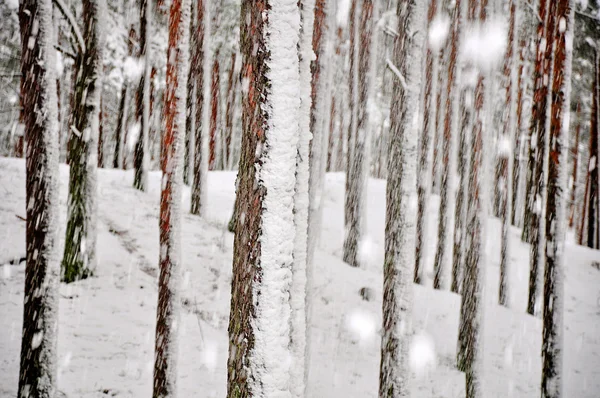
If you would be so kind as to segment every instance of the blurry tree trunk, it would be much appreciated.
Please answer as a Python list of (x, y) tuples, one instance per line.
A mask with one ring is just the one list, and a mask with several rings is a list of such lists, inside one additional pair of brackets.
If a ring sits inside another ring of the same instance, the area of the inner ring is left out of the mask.
[[(229, 324), (229, 345), (227, 397), (232, 398), (243, 397), (294, 396), (290, 385), (300, 381), (291, 379), (294, 362), (291, 335), (292, 302), (290, 301), (295, 231), (294, 214), (294, 200), (299, 134), (300, 85), (299, 60), (297, 51), (300, 31), (300, 11), (296, 0), (243, 0), (241, 10), (246, 22), (241, 24), (242, 77), (249, 87), (242, 92), (242, 124), (243, 130), (237, 196), (238, 212), (245, 215), (237, 221), (234, 242), (232, 295)], [(282, 35), (266, 35), (266, 31), (286, 33)], [(291, 361), (282, 363), (282, 355), (291, 357)]]
[[(535, 166), (528, 199), (529, 225), (524, 226), (524, 234), (528, 234), (530, 244), (530, 268), (527, 313), (534, 315), (539, 312), (544, 264), (545, 230), (546, 226), (544, 217), (546, 176), (547, 176), (547, 146), (548, 142), (547, 131), (549, 127), (547, 115), (551, 99), (551, 92), (548, 87), (549, 81), (548, 76), (552, 75), (552, 59), (555, 22), (554, 18), (555, 0), (540, 0), (540, 15), (543, 21), (538, 27), (538, 44), (535, 71), (535, 88), (531, 124), (531, 136), (533, 140), (529, 150), (535, 152), (534, 162)], [(529, 232), (525, 232), (526, 227)]]
[(345, 233), (343, 249), (343, 261), (355, 267), (360, 266), (360, 246), (364, 237), (369, 158), (368, 147), (368, 141), (370, 140), (367, 104), (370, 75), (370, 56), (373, 27), (373, 0), (352, 0), (350, 19), (350, 80), (350, 109), (351, 115), (349, 132), (348, 163), (346, 174), (345, 211)]
[(188, 186), (193, 179), (193, 174), (194, 142), (196, 122), (197, 71), (200, 66), (197, 62), (198, 60), (198, 47), (203, 44), (195, 42), (198, 20), (197, 10), (198, 0), (191, 0), (190, 43), (190, 60), (191, 58), (187, 83), (186, 116), (186, 124), (183, 172), (183, 183)]
[[(437, 78), (439, 67), (437, 51), (433, 52), (426, 40), (425, 70), (423, 100), (423, 120), (421, 137), (418, 141), (418, 158), (417, 169), (418, 179), (417, 183), (418, 203), (416, 227), (416, 247), (415, 264), (413, 280), (418, 284), (424, 284), (423, 276), (427, 258), (427, 245), (429, 217), (428, 211), (431, 191), (432, 171), (432, 165), (431, 152), (433, 143), (432, 139), (434, 131), (436, 110), (434, 101), (437, 90)], [(427, 23), (429, 27), (437, 13), (437, 0), (430, 0), (427, 15)]]
[(232, 170), (234, 166), (233, 155), (233, 150), (232, 146), (233, 142), (233, 126), (234, 108), (236, 107), (237, 93), (239, 78), (239, 71), (237, 70), (236, 63), (237, 56), (236, 52), (232, 52), (231, 57), (227, 86), (226, 103), (225, 120), (224, 133), (225, 137), (224, 141), (225, 149), (224, 153), (225, 157), (224, 162), (227, 170)]
[[(98, 143), (98, 150), (97, 155), (98, 161), (97, 168), (104, 168), (104, 131), (103, 124), (105, 120), (104, 109), (104, 99), (103, 101), (104, 96), (101, 94), (100, 102), (99, 117), (99, 125), (98, 130), (99, 128)], [(57, 83), (58, 85), (58, 78)]]
[(434, 267), (434, 276), (433, 285), (435, 289), (442, 289), (446, 287), (446, 275), (452, 261), (454, 222), (454, 213), (456, 205), (456, 192), (455, 183), (457, 171), (457, 152), (459, 108), (459, 93), (460, 69), (458, 65), (460, 32), (460, 1), (456, 1), (452, 24), (452, 33), (449, 51), (447, 55), (447, 72), (444, 78), (446, 82), (444, 106), (438, 110), (444, 118), (443, 123), (443, 165), (440, 189), (440, 203), (438, 229), (438, 239)]
[[(586, 164), (586, 181), (584, 195), (582, 201), (582, 207), (580, 223), (579, 230), (578, 241), (579, 245), (587, 245), (586, 226), (588, 215), (587, 213), (589, 205), (588, 197), (589, 193), (590, 178), (590, 174), (589, 166), (591, 162), (591, 151), (588, 157), (588, 161)], [(591, 136), (590, 139), (591, 142)]]
[(151, 70), (151, 56), (150, 51), (152, 16), (152, 0), (141, 0), (140, 7), (140, 47), (141, 51), (140, 56), (143, 60), (143, 74), (140, 80), (137, 96), (137, 112), (136, 119), (140, 121), (141, 127), (135, 148), (134, 157), (134, 180), (133, 184), (134, 188), (145, 191), (147, 186), (149, 163), (149, 130), (150, 102), (151, 90), (150, 86)]
[(183, 140), (185, 135), (187, 78), (189, 65), (189, 43), (190, 5), (189, 0), (173, 0), (171, 4), (169, 23), (168, 52), (166, 82), (164, 117), (166, 125), (162, 139), (161, 158), (162, 179), (159, 226), (159, 244), (160, 242), (158, 301), (156, 323), (153, 387), (153, 398), (177, 397), (177, 375), (180, 298), (181, 272), (181, 213), (183, 154)]
[(508, 308), (510, 288), (509, 284), (510, 268), (509, 236), (512, 206), (510, 202), (512, 196), (513, 155), (517, 130), (518, 72), (517, 52), (518, 48), (517, 34), (519, 27), (519, 9), (518, 0), (509, 0), (509, 26), (507, 48), (504, 69), (504, 78), (506, 82), (506, 97), (504, 115), (504, 131), (500, 135), (499, 161), (500, 171), (499, 188), (499, 213), (502, 221), (501, 240), (501, 249), (499, 295), (499, 304)]
[[(393, 88), (386, 196), (385, 258), (384, 263), (383, 302), (382, 308), (383, 320), (379, 382), (379, 398), (410, 396), (410, 375), (409, 354), (413, 300), (412, 288), (416, 232), (416, 216), (411, 203), (417, 192), (418, 127), (413, 121), (418, 117), (421, 75), (424, 35), (414, 35), (413, 32), (422, 31), (426, 25), (426, 3), (418, 0), (410, 0), (398, 3), (397, 13), (398, 17), (397, 36), (395, 40), (393, 63), (398, 72), (394, 79)], [(400, 75), (404, 78), (405, 82), (400, 81)]]
[(218, 151), (217, 139), (219, 100), (220, 72), (219, 54), (217, 50), (213, 57), (210, 92), (210, 110), (209, 133), (209, 155), (208, 170), (216, 170)]
[(85, 52), (79, 54), (76, 60), (76, 79), (70, 122), (70, 150), (68, 154), (70, 160), (69, 187), (67, 206), (67, 222), (64, 254), (61, 266), (61, 279), (67, 283), (88, 277), (94, 272), (97, 264), (96, 252), (97, 230), (97, 162), (99, 119), (102, 84), (104, 40), (104, 16), (106, 5), (104, 0), (83, 0), (83, 17)]
[[(467, 398), (483, 397), (483, 324), (485, 269), (486, 260), (485, 245), (485, 227), (487, 219), (488, 195), (485, 181), (487, 176), (485, 164), (487, 146), (485, 142), (490, 136), (489, 125), (483, 121), (485, 111), (491, 112), (491, 98), (485, 98), (485, 86), (491, 84), (490, 73), (482, 70), (476, 70), (477, 76), (477, 82), (472, 97), (474, 101), (473, 105), (474, 119), (471, 132), (466, 132), (472, 134), (472, 151), (468, 193), (469, 202), (468, 207), (468, 217), (466, 227), (471, 237), (467, 247), (462, 285), (461, 308), (459, 326), (459, 337), (457, 359), (457, 368), (465, 372), (466, 386), (465, 390)], [(487, 17), (488, 7), (487, 0), (468, 0), (467, 20), (471, 23), (483, 23)]]
[(596, 237), (598, 234), (597, 228), (598, 218), (598, 207), (599, 200), (598, 196), (599, 182), (599, 168), (600, 164), (599, 153), (599, 142), (598, 140), (600, 131), (598, 117), (600, 109), (599, 103), (600, 99), (600, 56), (596, 53), (595, 75), (592, 99), (592, 103), (590, 127), (590, 143), (588, 171), (589, 171), (589, 188), (587, 198), (587, 218), (586, 245), (591, 248), (596, 248)]
[[(126, 168), (127, 136), (127, 129), (129, 108), (130, 86), (128, 81), (124, 78), (120, 99), (119, 110), (117, 120), (117, 125), (115, 133), (115, 152), (113, 158), (113, 166), (115, 169), (121, 167), (124, 169)], [(133, 53), (135, 37), (135, 31), (132, 25), (130, 27), (128, 37), (128, 54), (130, 57)]]
[(546, 209), (546, 247), (544, 251), (546, 259), (546, 267), (544, 277), (543, 322), (541, 398), (563, 398), (564, 375), (563, 371), (564, 309), (564, 251), (567, 222), (566, 218), (568, 161), (569, 123), (573, 38), (574, 13), (572, 0), (557, 0), (553, 19), (558, 22), (555, 27), (554, 51), (553, 62), (552, 89), (549, 137), (550, 137), (548, 179)]
[(195, 59), (191, 62), (196, 66), (196, 95), (195, 99), (196, 103), (195, 108), (196, 113), (195, 120), (194, 155), (194, 163), (193, 178), (191, 192), (191, 206), (190, 210), (191, 214), (204, 216), (206, 204), (206, 190), (208, 167), (208, 148), (206, 119), (204, 115), (207, 111), (204, 101), (205, 89), (208, 84), (207, 67), (208, 60), (207, 56), (210, 50), (209, 43), (210, 33), (211, 29), (210, 24), (210, 0), (192, 0), (197, 2), (197, 20), (195, 24), (196, 28), (194, 33), (196, 37), (192, 42), (197, 47), (193, 53)]
[(27, 142), (26, 165), (26, 216), (26, 258), (23, 319), (18, 390), (18, 397), (54, 397), (57, 393), (57, 339), (59, 279), (58, 247), (59, 205), (58, 124), (55, 69), (56, 61), (53, 45), (52, 6), (51, 0), (22, 0), (19, 4), (19, 17), (21, 40), (21, 113)]
[(581, 124), (580, 103), (577, 104), (576, 120), (575, 137), (575, 141), (574, 146), (571, 151), (573, 159), (573, 165), (570, 186), (571, 193), (569, 207), (570, 205), (569, 214), (569, 228), (573, 228), (577, 205), (577, 188), (579, 184), (579, 175), (578, 171), (579, 163), (579, 143)]

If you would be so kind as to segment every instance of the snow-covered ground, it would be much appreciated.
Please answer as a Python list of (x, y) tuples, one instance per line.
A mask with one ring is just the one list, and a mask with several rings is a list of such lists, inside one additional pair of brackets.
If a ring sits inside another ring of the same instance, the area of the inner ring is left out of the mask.
[[(151, 395), (157, 282), (159, 173), (151, 173), (149, 190), (146, 194), (132, 189), (132, 172), (99, 170), (99, 265), (94, 278), (61, 287), (59, 338), (59, 389), (67, 398), (118, 397), (147, 397)], [(379, 367), (380, 320), (385, 204), (385, 181), (371, 179), (368, 187), (368, 235), (362, 246), (365, 269), (352, 268), (340, 261), (343, 235), (343, 174), (329, 174), (325, 183), (323, 229), (316, 258), (315, 309), (311, 331), (312, 350), (309, 386), (310, 397), (377, 397)], [(182, 244), (185, 269), (179, 375), (181, 397), (224, 397), (226, 389), (227, 334), (233, 235), (225, 230), (233, 206), (235, 172), (209, 172), (208, 215), (206, 221), (186, 213), (183, 218)], [(492, 218), (488, 238), (489, 259), (485, 311), (486, 397), (538, 397), (541, 377), (541, 320), (525, 314), (528, 271), (528, 246), (520, 242), (517, 229), (512, 230), (512, 310), (497, 306), (500, 222)], [(0, 397), (16, 397), (22, 318), (24, 264), (8, 265), (9, 260), (25, 256), (25, 169), (23, 160), (0, 158)], [(600, 271), (590, 266), (592, 261), (600, 261), (600, 253), (568, 243), (566, 248), (565, 359), (565, 397), (598, 398), (600, 386)], [(431, 217), (427, 287), (415, 286), (415, 306), (413, 354), (415, 397), (464, 397), (464, 375), (454, 368), (460, 297), (447, 291), (433, 291), (430, 280), (436, 233), (435, 217)], [(61, 164), (61, 237), (64, 241), (68, 168)], [(358, 292), (363, 287), (374, 289), (373, 301), (363, 301)], [(184, 190), (184, 210), (189, 209), (189, 187)], [(434, 202), (431, 213), (438, 209)]]

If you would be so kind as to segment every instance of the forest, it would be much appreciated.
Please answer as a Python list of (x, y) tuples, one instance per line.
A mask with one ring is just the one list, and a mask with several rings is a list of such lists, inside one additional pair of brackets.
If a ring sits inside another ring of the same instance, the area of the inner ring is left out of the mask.
[(255, 398), (400, 397), (500, 397), (599, 398), (600, 387), (600, 0), (0, 0), (0, 381), (0, 398), (201, 397)]

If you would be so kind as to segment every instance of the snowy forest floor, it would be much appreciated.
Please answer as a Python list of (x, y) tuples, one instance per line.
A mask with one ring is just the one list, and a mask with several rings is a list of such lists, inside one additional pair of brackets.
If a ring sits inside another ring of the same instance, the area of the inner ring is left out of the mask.
[[(157, 293), (159, 172), (152, 172), (147, 194), (132, 189), (132, 171), (99, 170), (98, 267), (95, 277), (69, 285), (61, 284), (58, 351), (59, 389), (68, 398), (117, 397), (147, 397), (151, 395)], [(339, 174), (327, 174), (322, 232), (316, 258), (313, 326), (309, 389), (311, 397), (376, 397), (378, 386), (385, 200), (385, 181), (370, 179), (368, 195), (368, 234), (361, 253), (367, 264), (359, 270), (342, 262), (344, 176)], [(181, 397), (224, 397), (226, 389), (227, 331), (231, 273), (233, 235), (225, 230), (234, 202), (235, 172), (210, 172), (208, 183), (208, 216), (205, 220), (184, 212), (182, 236), (183, 264), (185, 268), (179, 370)], [(541, 362), (541, 320), (525, 314), (528, 273), (528, 246), (520, 242), (518, 229), (511, 230), (511, 310), (497, 306), (499, 262), (500, 222), (492, 218), (488, 235), (488, 256), (485, 319), (486, 397), (539, 397)], [(23, 160), (0, 158), (0, 369), (0, 397), (16, 397), (22, 319), (24, 263), (9, 266), (8, 261), (25, 255), (25, 165)], [(414, 319), (413, 368), (414, 372), (413, 397), (464, 397), (464, 376), (454, 367), (460, 300), (459, 295), (431, 289), (432, 264), (437, 232), (435, 216), (431, 219), (426, 287), (414, 285)], [(598, 397), (600, 377), (600, 272), (589, 264), (600, 259), (600, 253), (573, 245), (570, 238), (566, 246), (565, 351), (565, 397)], [(63, 244), (69, 167), (60, 165), (61, 253)], [(374, 290), (372, 301), (364, 301), (358, 293), (363, 286)], [(184, 189), (184, 211), (189, 208), (189, 188)], [(431, 215), (436, 214), (437, 203), (432, 204)]]

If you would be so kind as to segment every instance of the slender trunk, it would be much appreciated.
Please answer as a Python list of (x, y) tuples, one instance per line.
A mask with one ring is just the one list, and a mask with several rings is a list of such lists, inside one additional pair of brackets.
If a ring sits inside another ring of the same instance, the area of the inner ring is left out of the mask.
[(197, 28), (197, 1), (191, 0), (191, 7), (190, 36), (190, 60), (191, 58), (187, 83), (186, 114), (186, 127), (184, 143), (183, 183), (188, 186), (193, 178), (193, 168), (192, 163), (194, 155), (194, 145), (193, 141), (195, 134), (196, 103), (197, 75), (197, 70), (199, 66), (195, 63), (197, 59), (198, 43), (195, 42), (196, 38), (195, 32)]
[(98, 161), (97, 168), (104, 168), (104, 130), (103, 126), (104, 122), (104, 99), (103, 101), (104, 96), (101, 95), (100, 101), (99, 118), (99, 125), (98, 130), (99, 128), (98, 141), (98, 150), (97, 155)]
[(208, 170), (215, 170), (218, 150), (217, 141), (218, 116), (219, 102), (220, 72), (219, 55), (218, 51), (214, 55), (212, 68), (210, 94), (211, 102), (209, 128), (209, 155)]
[(239, 79), (239, 72), (236, 67), (236, 60), (237, 56), (236, 52), (232, 52), (228, 77), (225, 118), (225, 124), (224, 129), (225, 133), (225, 137), (224, 141), (225, 149), (224, 153), (225, 157), (224, 161), (226, 166), (226, 169), (231, 170), (233, 169), (233, 147), (232, 149), (233, 142), (232, 138), (233, 134), (233, 116), (237, 98), (237, 83)]
[(124, 142), (125, 133), (127, 121), (127, 116), (129, 104), (129, 88), (127, 82), (123, 82), (119, 106), (119, 110), (117, 118), (117, 125), (115, 133), (115, 149), (113, 157), (113, 168), (118, 169), (123, 162)]
[(21, 100), (25, 137), (28, 149), (26, 153), (26, 211), (26, 258), (23, 319), (18, 390), (18, 397), (54, 397), (57, 393), (57, 340), (59, 279), (58, 249), (59, 203), (58, 124), (55, 69), (57, 55), (53, 48), (52, 0), (22, 0), (19, 5), (19, 16), (21, 39)]
[(170, 10), (169, 25), (168, 51), (171, 55), (167, 61), (166, 88), (164, 115), (166, 126), (162, 139), (161, 158), (162, 179), (159, 226), (159, 240), (160, 244), (158, 300), (156, 321), (155, 352), (153, 387), (153, 398), (177, 397), (178, 332), (179, 328), (181, 269), (181, 214), (180, 207), (182, 195), (183, 139), (185, 134), (187, 77), (189, 65), (189, 43), (190, 5), (189, 0), (173, 0)]
[(564, 307), (564, 251), (566, 227), (567, 183), (569, 121), (574, 15), (572, 0), (557, 0), (554, 20), (559, 21), (556, 25), (556, 36), (554, 42), (554, 72), (552, 76), (552, 95), (549, 136), (550, 140), (546, 212), (546, 247), (544, 251), (546, 259), (546, 266), (544, 278), (542, 366), (541, 398), (559, 398), (563, 396), (563, 347), (564, 323), (563, 319)]
[(104, 0), (83, 0), (84, 39), (86, 47), (84, 55), (80, 53), (76, 61), (76, 81), (71, 118), (69, 124), (71, 128), (69, 160), (70, 158), (69, 191), (67, 205), (67, 222), (64, 254), (61, 266), (61, 279), (67, 283), (88, 277), (94, 272), (97, 264), (96, 252), (97, 230), (97, 162), (99, 119), (102, 82), (104, 42), (104, 14), (106, 5)]
[[(589, 166), (591, 162), (591, 159), (588, 159), (587, 166), (588, 164), (588, 169), (586, 173), (586, 181), (585, 190), (582, 202), (582, 211), (579, 230), (579, 239), (578, 241), (579, 245), (584, 245), (584, 239), (585, 235), (584, 233), (586, 225), (588, 204), (588, 199), (590, 180), (590, 175)], [(585, 244), (587, 245), (587, 239)]]
[(577, 106), (576, 119), (575, 143), (573, 148), (571, 152), (573, 156), (573, 166), (571, 179), (570, 186), (571, 194), (570, 198), (569, 223), (569, 228), (573, 228), (574, 224), (574, 219), (576, 211), (576, 204), (578, 180), (579, 152), (579, 140), (581, 125), (580, 109), (580, 105), (578, 102)]

